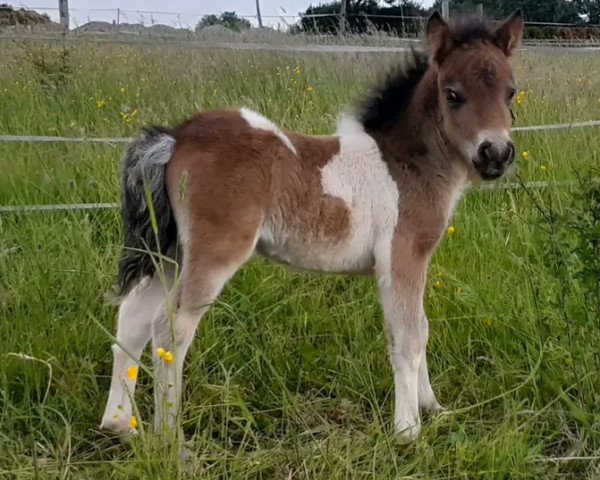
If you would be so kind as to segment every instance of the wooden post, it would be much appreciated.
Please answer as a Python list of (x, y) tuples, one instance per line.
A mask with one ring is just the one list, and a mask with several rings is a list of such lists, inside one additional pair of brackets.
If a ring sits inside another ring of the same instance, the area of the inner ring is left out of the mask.
[(346, 15), (347, 1), (349, 0), (341, 0), (340, 6), (339, 31), (340, 35), (345, 33), (346, 23)]
[(120, 24), (120, 8), (117, 8), (116, 28), (116, 34), (117, 38), (119, 36)]
[(480, 20), (483, 20), (483, 5), (484, 4), (480, 3), (478, 4), (477, 5), (477, 15)]
[(260, 9), (260, 0), (256, 0), (256, 7), (257, 19), (259, 28), (261, 28), (263, 27), (261, 14)]
[(60, 23), (62, 27), (66, 30), (70, 29), (69, 28), (69, 15), (68, 0), (59, 0), (59, 9)]
[(442, 0), (442, 17), (447, 20), (448, 19), (450, 18), (449, 5), (449, 0)]

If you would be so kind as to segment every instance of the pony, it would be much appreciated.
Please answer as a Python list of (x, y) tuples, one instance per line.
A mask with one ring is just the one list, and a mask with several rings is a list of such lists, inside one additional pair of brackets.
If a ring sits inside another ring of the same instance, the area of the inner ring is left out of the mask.
[(473, 180), (498, 180), (515, 160), (515, 147), (510, 137), (512, 101), (517, 90), (509, 60), (519, 46), (525, 25), (519, 10), (496, 27), (473, 19), (450, 24), (436, 12), (426, 22), (426, 52), (412, 52), (406, 66), (392, 73), (362, 103), (352, 116), (343, 117), (335, 135), (309, 136), (284, 130), (257, 112), (243, 108), (201, 112), (175, 128), (149, 127), (129, 145), (123, 161), (122, 204), (125, 246), (119, 266), (118, 292), (120, 303), (110, 390), (101, 428), (123, 434), (135, 427), (131, 422), (137, 366), (146, 344), (152, 339), (155, 380), (155, 430), (174, 429), (179, 411), (184, 360), (200, 321), (228, 281), (256, 253), (300, 269), (323, 272), (368, 274), (376, 277), (389, 338), (395, 397), (394, 424), (401, 442), (417, 439), (421, 429), (420, 409), (436, 412), (440, 407), (429, 380), (426, 352), (429, 329), (423, 301), (429, 261), (439, 244), (462, 193)]

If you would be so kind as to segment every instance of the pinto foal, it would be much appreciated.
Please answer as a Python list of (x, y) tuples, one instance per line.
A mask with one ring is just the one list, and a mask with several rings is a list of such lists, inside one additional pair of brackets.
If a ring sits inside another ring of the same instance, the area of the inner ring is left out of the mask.
[[(519, 11), (495, 29), (477, 22), (450, 26), (436, 13), (429, 19), (426, 30), (427, 55), (413, 53), (412, 64), (393, 75), (369, 97), (356, 117), (343, 119), (336, 135), (317, 138), (284, 131), (258, 113), (244, 109), (200, 113), (174, 130), (150, 128), (133, 142), (124, 156), (123, 207), (126, 247), (119, 267), (120, 307), (111, 388), (101, 427), (120, 433), (129, 431), (137, 365), (146, 343), (152, 338), (155, 370), (156, 429), (174, 426), (181, 393), (183, 361), (201, 318), (229, 279), (256, 252), (302, 269), (326, 272), (360, 272), (376, 275), (389, 336), (395, 387), (395, 427), (404, 441), (415, 439), (420, 430), (419, 408), (437, 410), (439, 406), (429, 381), (426, 354), (428, 327), (423, 301), (428, 265), (464, 188), (474, 179), (494, 180), (502, 176), (515, 157), (515, 149), (509, 135), (511, 102), (516, 91), (509, 61), (522, 36), (523, 20)], [(160, 276), (155, 267), (166, 258), (177, 259), (182, 269), (176, 281), (173, 267), (167, 264)]]

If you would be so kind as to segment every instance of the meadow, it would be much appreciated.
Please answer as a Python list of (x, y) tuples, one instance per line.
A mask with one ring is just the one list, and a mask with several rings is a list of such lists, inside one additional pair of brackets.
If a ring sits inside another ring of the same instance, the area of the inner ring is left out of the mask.
[[(182, 424), (193, 459), (183, 464), (172, 441), (150, 434), (152, 399), (150, 375), (142, 371), (138, 398), (140, 435), (124, 442), (111, 439), (98, 430), (110, 378), (112, 338), (117, 310), (103, 296), (113, 284), (120, 247), (120, 216), (116, 210), (0, 214), (0, 477), (8, 479), (472, 479), (600, 479), (600, 189), (589, 179), (600, 176), (600, 129), (586, 129), (515, 134), (519, 158), (511, 183), (544, 181), (547, 188), (471, 189), (460, 204), (448, 234), (431, 265), (426, 304), (430, 325), (429, 361), (433, 387), (448, 414), (425, 419), (421, 438), (412, 445), (398, 445), (392, 430), (393, 385), (383, 321), (372, 279), (298, 273), (257, 257), (236, 276), (202, 324), (188, 358)], [(316, 134), (333, 132), (339, 110), (354, 103), (381, 73), (403, 59), (398, 54), (289, 54), (203, 50), (177, 46), (127, 46), (84, 43), (63, 47), (5, 41), (0, 46), (0, 134), (87, 136), (132, 136), (145, 124), (173, 125), (198, 110), (240, 105), (256, 109), (287, 129)], [(0, 205), (118, 202), (121, 145), (0, 143)], [(525, 52), (514, 61), (521, 91), (515, 109), (517, 126), (600, 119), (600, 57), (594, 53), (553, 52)]]

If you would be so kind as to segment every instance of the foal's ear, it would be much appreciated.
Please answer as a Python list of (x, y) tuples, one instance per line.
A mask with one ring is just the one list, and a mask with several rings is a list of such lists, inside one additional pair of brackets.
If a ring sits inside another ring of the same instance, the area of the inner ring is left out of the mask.
[(426, 30), (427, 48), (429, 57), (431, 61), (440, 64), (446, 57), (454, 46), (455, 42), (448, 23), (444, 20), (438, 11), (434, 11), (427, 21)]
[(518, 9), (506, 20), (497, 28), (495, 35), (494, 43), (509, 57), (513, 54), (515, 50), (519, 45), (523, 36), (524, 24), (523, 15), (521, 9)]

